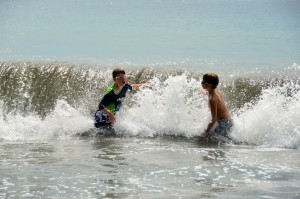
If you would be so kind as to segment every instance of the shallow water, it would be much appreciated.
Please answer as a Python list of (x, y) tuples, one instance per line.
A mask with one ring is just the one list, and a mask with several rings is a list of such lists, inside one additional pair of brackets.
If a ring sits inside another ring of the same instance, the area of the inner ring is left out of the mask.
[(50, 140), (29, 142), (18, 141), (10, 142), (6, 141), (0, 143), (1, 165), (0, 198), (32, 198), (36, 197), (57, 198), (296, 198), (300, 198), (300, 155), (299, 150), (272, 148), (243, 145), (200, 145), (196, 139), (169, 137), (144, 138), (139, 137), (75, 137), (71, 139)]
[(117, 121), (114, 127), (117, 133), (116, 137), (101, 137), (77, 136), (82, 133), (93, 134), (93, 115), (104, 91), (111, 82), (111, 68), (81, 66), (62, 63), (18, 62), (5, 63), (0, 66), (0, 142), (0, 198), (179, 198), (299, 198), (300, 190), (300, 163), (299, 158), (300, 138), (299, 117), (300, 109), (299, 64), (283, 69), (269, 76), (261, 76), (262, 70), (258, 70), (256, 74), (222, 75), (224, 79), (219, 87), (230, 108), (234, 126), (231, 133), (235, 139), (254, 144), (252, 145), (204, 145), (199, 143), (196, 138), (205, 128), (210, 118), (207, 102), (207, 96), (200, 88), (201, 75), (181, 70), (159, 70), (148, 68), (138, 68), (129, 70), (130, 82), (144, 82), (149, 80), (149, 86), (128, 94), (121, 110), (117, 115)]

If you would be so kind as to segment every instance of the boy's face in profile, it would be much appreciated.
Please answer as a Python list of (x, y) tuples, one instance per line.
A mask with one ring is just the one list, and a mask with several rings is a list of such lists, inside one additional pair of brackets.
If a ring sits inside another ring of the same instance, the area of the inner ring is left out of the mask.
[(126, 83), (127, 78), (125, 74), (126, 73), (122, 73), (118, 74), (114, 79), (114, 82), (119, 85), (122, 86), (124, 86)]
[(201, 83), (203, 89), (206, 90), (208, 90), (210, 88), (210, 84), (206, 83), (203, 79)]

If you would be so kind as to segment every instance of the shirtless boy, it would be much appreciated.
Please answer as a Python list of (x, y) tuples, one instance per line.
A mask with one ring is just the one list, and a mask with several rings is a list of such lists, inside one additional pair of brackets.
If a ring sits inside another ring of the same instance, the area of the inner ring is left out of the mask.
[[(209, 107), (211, 112), (211, 121), (207, 126), (205, 132), (201, 135), (202, 137), (219, 135), (227, 137), (230, 130), (233, 125), (230, 115), (230, 114), (225, 104), (221, 95), (217, 89), (217, 87), (219, 83), (219, 79), (217, 74), (213, 73), (207, 73), (203, 75), (203, 79), (201, 83), (202, 84), (202, 88), (208, 92)], [(217, 123), (216, 127), (214, 129), (215, 123)]]

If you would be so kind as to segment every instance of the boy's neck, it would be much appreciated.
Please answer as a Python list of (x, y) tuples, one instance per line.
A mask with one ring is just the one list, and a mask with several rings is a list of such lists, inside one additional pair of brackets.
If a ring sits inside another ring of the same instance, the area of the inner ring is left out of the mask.
[(118, 94), (123, 87), (123, 85), (120, 85), (116, 83), (114, 85), (114, 90), (115, 94)]
[(209, 95), (213, 95), (216, 91), (216, 89), (211, 88), (209, 89), (208, 90)]
[(119, 89), (121, 86), (116, 83), (114, 85), (114, 89)]

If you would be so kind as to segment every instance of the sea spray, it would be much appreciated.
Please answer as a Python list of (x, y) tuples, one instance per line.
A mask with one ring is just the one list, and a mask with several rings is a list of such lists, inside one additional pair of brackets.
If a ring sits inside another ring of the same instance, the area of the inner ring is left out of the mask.
[[(13, 140), (69, 138), (93, 129), (93, 117), (99, 103), (106, 89), (112, 82), (111, 74), (113, 67), (105, 67), (76, 65), (65, 63), (49, 63), (27, 62), (9, 63), (1, 63), (0, 72), (1, 89), (0, 94), (0, 122), (1, 126), (0, 139)], [(117, 133), (122, 136), (141, 136), (148, 137), (168, 135), (190, 137), (197, 136), (202, 133), (210, 119), (210, 113), (208, 107), (207, 96), (203, 91), (200, 84), (203, 73), (196, 73), (185, 70), (158, 69), (150, 68), (126, 68), (129, 83), (147, 83), (138, 91), (129, 92), (123, 104), (123, 108), (117, 115), (117, 122), (114, 127)], [(259, 145), (264, 145), (289, 148), (299, 148), (299, 102), (299, 70), (297, 64), (273, 75), (243, 75), (234, 77), (220, 76), (221, 81), (219, 88), (230, 110), (234, 123), (232, 134), (236, 139)]]
[[(79, 109), (77, 109), (69, 105), (66, 101), (62, 100), (58, 100), (54, 109), (47, 117), (43, 119), (39, 116), (32, 113), (28, 115), (24, 116), (20, 114), (16, 114), (10, 113), (6, 115), (5, 119), (0, 116), (0, 139), (14, 141), (18, 140), (29, 141), (37, 140), (58, 139), (69, 139), (77, 134), (79, 134), (91, 128), (93, 124), (91, 117), (87, 115)], [(0, 105), (0, 110), (2, 108)]]
[(157, 78), (154, 78), (149, 85), (144, 88), (134, 96), (136, 102), (134, 106), (120, 113), (120, 122), (115, 126), (120, 132), (124, 131), (130, 134), (145, 136), (162, 135), (181, 135), (189, 137), (200, 133), (199, 130), (203, 128), (204, 123), (207, 122), (207, 104), (204, 99), (202, 92), (200, 92), (200, 82), (192, 78), (189, 78), (187, 73), (175, 76), (169, 76), (165, 81), (161, 81)]
[(233, 133), (237, 138), (245, 140), (252, 143), (283, 147), (292, 148), (300, 148), (300, 125), (299, 121), (300, 115), (300, 91), (299, 83), (291, 81), (282, 85), (272, 86), (264, 90), (257, 101), (250, 103), (248, 103), (234, 115), (235, 127)]

